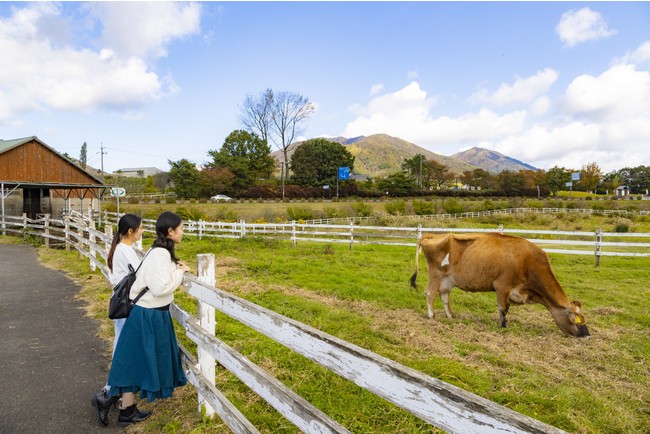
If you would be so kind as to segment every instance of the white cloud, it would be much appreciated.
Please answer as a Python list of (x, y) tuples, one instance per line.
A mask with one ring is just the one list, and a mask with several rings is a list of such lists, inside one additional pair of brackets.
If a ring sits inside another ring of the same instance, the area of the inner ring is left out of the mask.
[[(0, 67), (0, 122), (10, 122), (17, 113), (34, 110), (58, 110), (87, 112), (98, 109), (133, 109), (179, 90), (170, 77), (159, 77), (151, 68), (145, 58), (134, 56), (120, 56), (114, 49), (107, 47), (97, 50), (84, 47), (75, 47), (66, 40), (66, 36), (74, 31), (64, 27), (84, 24), (71, 22), (70, 18), (63, 16), (59, 4), (47, 3), (37, 3), (15, 8), (10, 16), (0, 19), (0, 51), (3, 60)], [(173, 37), (180, 34), (179, 25), (161, 34), (156, 41), (151, 36), (137, 46), (146, 51), (160, 53), (166, 43)], [(126, 30), (124, 34), (135, 41), (140, 35)], [(165, 3), (163, 7), (167, 18), (172, 16), (169, 5)], [(179, 20), (183, 21), (187, 12), (179, 10)], [(42, 23), (56, 23), (56, 25), (46, 25)]]
[(429, 113), (436, 103), (436, 99), (428, 97), (426, 92), (422, 90), (417, 82), (413, 82), (401, 90), (374, 98), (366, 106), (354, 105), (353, 109), (358, 118), (347, 124), (341, 135), (347, 137), (384, 133), (402, 138), (420, 145), (439, 145), (458, 144), (485, 139), (491, 139), (521, 131), (526, 117), (525, 111), (518, 111), (501, 115), (485, 108), (476, 113), (470, 113), (457, 117), (444, 116), (433, 119)]
[(370, 95), (373, 96), (378, 94), (383, 91), (385, 86), (384, 85), (383, 83), (372, 84), (370, 91)]
[(615, 29), (609, 29), (606, 22), (602, 17), (600, 13), (593, 11), (587, 7), (576, 11), (572, 10), (564, 13), (556, 27), (556, 31), (563, 43), (568, 47), (572, 47), (580, 43), (588, 41), (601, 39), (609, 37), (617, 33)]
[(121, 56), (144, 56), (163, 57), (167, 55), (165, 46), (174, 39), (198, 33), (200, 28), (200, 18), (201, 6), (196, 3), (174, 2), (99, 2), (92, 3), (91, 9), (93, 13), (102, 23), (102, 40), (105, 46), (109, 47)]
[(639, 117), (648, 119), (650, 115), (650, 71), (639, 71), (632, 65), (615, 65), (597, 77), (585, 74), (574, 79), (567, 88), (565, 99), (565, 104), (568, 111), (573, 114), (596, 120), (610, 120), (633, 119)]
[(620, 64), (634, 64), (639, 67), (650, 67), (650, 41), (646, 41), (639, 46), (636, 50), (631, 53), (627, 53), (623, 58), (617, 60), (615, 63)]
[(472, 95), (471, 100), (498, 107), (502, 107), (510, 104), (525, 103), (529, 103), (536, 99), (538, 96), (547, 92), (551, 86), (557, 79), (559, 74), (551, 68), (547, 68), (530, 77), (524, 78), (519, 78), (511, 85), (502, 83), (496, 91), (490, 94), (488, 90), (484, 88)]

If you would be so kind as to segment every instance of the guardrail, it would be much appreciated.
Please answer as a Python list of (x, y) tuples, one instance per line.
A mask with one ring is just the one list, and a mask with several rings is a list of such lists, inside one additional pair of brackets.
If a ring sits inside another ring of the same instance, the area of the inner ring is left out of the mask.
[[(199, 401), (209, 414), (217, 413), (234, 433), (255, 433), (259, 432), (227, 398), (215, 387), (215, 362), (226, 368), (302, 431), (308, 433), (349, 433), (347, 429), (305, 400), (215, 336), (215, 309), (231, 317), (360, 386), (411, 413), (434, 426), (453, 433), (563, 433), (559, 429), (543, 423), (340, 339), (245, 300), (215, 287), (214, 254), (197, 255), (197, 277), (186, 273), (184, 284), (189, 294), (197, 298), (198, 319), (173, 304), (171, 314), (185, 328), (188, 338), (197, 344), (198, 360), (183, 347), (181, 353), (189, 382), (198, 389)], [(107, 277), (109, 273), (104, 261), (112, 238), (112, 226), (106, 226), (104, 233), (96, 230), (92, 219), (87, 225), (84, 219), (51, 220), (47, 214), (43, 219), (31, 220), (26, 217), (5, 217), (2, 230), (7, 232), (33, 236), (43, 236), (48, 246), (51, 240), (65, 243), (66, 248), (74, 247), (82, 255), (89, 258), (91, 269), (98, 269)]]

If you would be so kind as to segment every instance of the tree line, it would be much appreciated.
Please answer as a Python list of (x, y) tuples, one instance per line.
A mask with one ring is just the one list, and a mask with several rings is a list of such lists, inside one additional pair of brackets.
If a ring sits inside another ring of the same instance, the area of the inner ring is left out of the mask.
[[(628, 186), (631, 194), (645, 194), (650, 185), (650, 167), (644, 166), (623, 169), (604, 174), (596, 163), (588, 163), (578, 170), (555, 166), (548, 170), (521, 170), (517, 172), (507, 170), (494, 174), (479, 168), (458, 174), (453, 172), (444, 164), (419, 154), (404, 160), (399, 171), (384, 177), (346, 180), (337, 180), (339, 167), (349, 167), (354, 174), (354, 156), (341, 144), (322, 138), (309, 139), (296, 146), (295, 139), (305, 132), (305, 124), (316, 109), (309, 99), (297, 93), (267, 89), (256, 94), (247, 95), (239, 108), (242, 128), (231, 132), (219, 149), (207, 150), (208, 161), (200, 167), (188, 160), (169, 161), (170, 171), (143, 180), (120, 178), (118, 183), (132, 193), (174, 191), (179, 198), (208, 198), (216, 194), (252, 198), (283, 198), (333, 197), (336, 184), (340, 196), (357, 196), (361, 197), (438, 195), (443, 196), (540, 196), (557, 195), (558, 191), (568, 189), (567, 183), (572, 183), (571, 190), (613, 195), (618, 186)], [(271, 156), (271, 143), (279, 150), (280, 158)], [(580, 180), (572, 181), (572, 174), (580, 172)], [(114, 179), (107, 175), (107, 182), (114, 183)]]

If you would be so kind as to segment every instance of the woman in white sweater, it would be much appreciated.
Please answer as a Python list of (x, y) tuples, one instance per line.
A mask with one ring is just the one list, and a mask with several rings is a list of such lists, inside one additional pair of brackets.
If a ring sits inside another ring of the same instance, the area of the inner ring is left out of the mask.
[[(132, 245), (142, 238), (143, 229), (141, 217), (133, 214), (125, 214), (118, 220), (118, 227), (113, 239), (107, 258), (107, 264), (110, 271), (109, 278), (112, 288), (121, 281), (129, 272), (129, 264), (135, 271), (140, 263), (140, 260)], [(92, 403), (95, 407), (97, 411), (97, 418), (100, 424), (104, 426), (108, 426), (108, 413), (112, 405), (119, 399), (119, 394), (113, 397), (109, 397), (109, 391), (110, 387), (107, 384), (102, 391), (92, 397)], [(125, 319), (114, 319), (114, 336), (113, 351), (114, 353)]]
[(115, 350), (108, 381), (111, 396), (122, 394), (119, 418), (121, 424), (135, 423), (145, 419), (151, 413), (138, 410), (134, 402), (134, 394), (140, 391), (140, 397), (151, 402), (158, 399), (171, 397), (175, 388), (186, 384), (187, 380), (182, 368), (179, 350), (168, 306), (174, 301), (174, 292), (182, 283), (184, 273), (190, 268), (175, 256), (175, 245), (181, 242), (183, 234), (183, 223), (179, 216), (171, 212), (164, 212), (158, 218), (156, 224), (157, 238), (138, 271), (136, 280), (131, 288), (130, 298), (135, 299), (141, 292), (145, 291), (139, 300), (133, 307), (124, 325)]

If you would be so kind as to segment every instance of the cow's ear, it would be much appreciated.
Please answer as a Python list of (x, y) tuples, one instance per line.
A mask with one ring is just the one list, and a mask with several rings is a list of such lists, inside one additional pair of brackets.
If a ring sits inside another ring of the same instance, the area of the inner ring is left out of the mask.
[(575, 300), (571, 302), (575, 308), (576, 312), (580, 313), (582, 307), (580, 302), (576, 300)]

